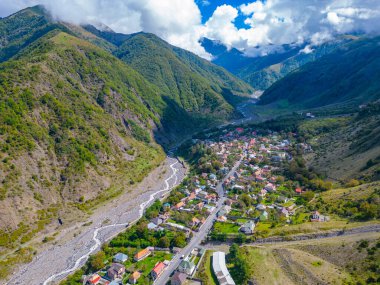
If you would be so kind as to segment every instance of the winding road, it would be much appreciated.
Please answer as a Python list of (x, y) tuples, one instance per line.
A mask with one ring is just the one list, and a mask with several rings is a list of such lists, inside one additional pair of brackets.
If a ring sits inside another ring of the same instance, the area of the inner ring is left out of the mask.
[[(12, 278), (7, 284), (14, 285), (18, 284), (47, 285), (55, 284), (79, 268), (84, 265), (90, 255), (99, 250), (100, 246), (105, 242), (124, 230), (125, 227), (132, 224), (142, 217), (145, 209), (152, 204), (154, 200), (160, 198), (180, 183), (184, 177), (186, 172), (183, 166), (177, 159), (168, 157), (167, 161), (170, 171), (161, 181), (155, 177), (156, 184), (156, 188), (151, 190), (145, 191), (139, 194), (136, 199), (127, 199), (123, 201), (112, 201), (115, 205), (107, 212), (92, 218), (92, 221), (97, 220), (90, 227), (84, 228), (82, 233), (73, 237), (63, 244), (56, 245), (38, 254), (32, 262), (26, 265), (18, 272), (14, 274)], [(104, 220), (109, 220), (111, 224), (104, 224)]]

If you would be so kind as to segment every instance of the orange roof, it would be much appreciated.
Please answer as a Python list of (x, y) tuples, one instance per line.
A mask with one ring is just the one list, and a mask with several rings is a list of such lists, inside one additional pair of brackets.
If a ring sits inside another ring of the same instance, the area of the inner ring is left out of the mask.
[(161, 274), (165, 267), (165, 264), (163, 262), (159, 262), (153, 269), (152, 271), (154, 271), (157, 275)]
[(91, 276), (88, 280), (91, 284), (95, 284), (98, 283), (101, 277), (97, 274), (95, 274)]
[(141, 274), (139, 271), (135, 271), (135, 273), (134, 271), (130, 278), (131, 279), (136, 280), (140, 278)]
[(177, 203), (175, 207), (178, 209), (179, 208), (180, 208), (185, 205), (185, 203), (181, 201), (182, 202)]
[(147, 248), (145, 249), (144, 249), (140, 251), (137, 253), (136, 254), (134, 257), (136, 259), (140, 259), (145, 256), (149, 254), (150, 252), (151, 251)]
[(196, 223), (194, 222), (199, 223), (200, 222), (199, 219), (198, 220), (195, 216), (194, 218), (193, 216), (192, 221), (192, 222)]

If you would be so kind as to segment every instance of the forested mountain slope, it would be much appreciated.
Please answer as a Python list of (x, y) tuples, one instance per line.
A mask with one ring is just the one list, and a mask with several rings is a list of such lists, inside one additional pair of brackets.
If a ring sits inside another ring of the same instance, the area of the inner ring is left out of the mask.
[(379, 50), (380, 37), (374, 38), (362, 38), (337, 48), (334, 52), (326, 55), (315, 61), (305, 65), (272, 85), (262, 96), (259, 103), (261, 105), (284, 101), (291, 105), (293, 109), (296, 108), (312, 108), (337, 104), (356, 105), (370, 102), (380, 98), (380, 48)]
[[(250, 87), (221, 68), (209, 63), (190, 53), (174, 47), (151, 35), (122, 35), (111, 32), (111, 38), (100, 37), (96, 30), (90, 31), (78, 26), (53, 20), (41, 5), (21, 11), (8, 17), (0, 19), (0, 228), (0, 252), (5, 252), (28, 240), (57, 218), (75, 217), (119, 193), (140, 180), (166, 157), (158, 142), (173, 142), (189, 135), (200, 128), (233, 118), (236, 114), (229, 101), (234, 96), (230, 94), (249, 95)], [(137, 53), (135, 58), (129, 57), (130, 64), (117, 58), (120, 52), (129, 48), (126, 40), (138, 37), (151, 38), (162, 46), (160, 50), (149, 40), (142, 41), (139, 47), (152, 55), (148, 60), (157, 59), (158, 64), (145, 65), (148, 59)], [(161, 65), (160, 61), (173, 62), (170, 72), (158, 77), (159, 83), (146, 69)], [(175, 76), (175, 88), (171, 90), (173, 73)]]

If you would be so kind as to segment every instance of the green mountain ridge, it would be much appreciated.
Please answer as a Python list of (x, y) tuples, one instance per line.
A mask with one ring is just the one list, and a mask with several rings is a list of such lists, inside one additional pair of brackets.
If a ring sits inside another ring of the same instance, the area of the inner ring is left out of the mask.
[[(139, 35), (147, 54), (154, 54), (158, 57), (141, 57), (141, 65), (133, 58), (135, 67), (115, 57), (122, 48), (140, 55), (128, 47), (127, 39), (135, 39), (136, 35), (112, 35), (121, 39), (118, 46), (113, 40), (100, 37), (80, 26), (54, 21), (41, 6), (26, 9), (0, 20), (0, 235), (0, 255), (11, 254), (16, 261), (24, 256), (14, 251), (21, 244), (27, 243), (59, 217), (68, 223), (86, 215), (92, 208), (118, 195), (142, 179), (163, 161), (165, 154), (159, 143), (172, 143), (200, 129), (237, 116), (231, 104), (227, 102), (235, 94), (242, 95), (249, 94), (251, 88), (222, 69), (178, 48), (174, 48), (155, 36), (145, 34)], [(170, 71), (155, 81), (143, 67), (153, 66), (166, 68), (165, 62), (170, 62)], [(9, 267), (0, 259), (0, 279), (5, 276)], [(171, 86), (174, 75), (175, 89)], [(161, 43), (159, 48), (154, 43)]]
[(334, 51), (314, 61), (303, 66), (275, 83), (268, 89), (264, 93), (261, 97), (259, 103), (260, 105), (273, 104), (284, 101), (291, 105), (293, 109), (297, 109), (323, 107), (331, 105), (339, 105), (356, 106), (380, 99), (380, 87), (378, 79), (380, 75), (379, 46), (380, 37), (374, 38), (362, 38), (344, 45), (338, 48)]
[(333, 40), (317, 46), (313, 47), (313, 51), (305, 53), (302, 50), (306, 45), (299, 47), (288, 45), (281, 46), (283, 50), (263, 56), (251, 57), (247, 56), (242, 52), (234, 48), (228, 50), (223, 44), (207, 39), (202, 39), (201, 42), (205, 49), (214, 56), (212, 62), (225, 68), (252, 86), (256, 90), (266, 90), (275, 82), (295, 70), (307, 63), (312, 62), (321, 57), (333, 51), (340, 46), (357, 39), (359, 37), (348, 35), (343, 35)]

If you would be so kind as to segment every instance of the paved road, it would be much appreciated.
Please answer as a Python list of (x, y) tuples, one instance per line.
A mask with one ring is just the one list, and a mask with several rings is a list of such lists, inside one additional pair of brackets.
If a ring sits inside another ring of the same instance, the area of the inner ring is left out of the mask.
[(215, 209), (209, 216), (206, 221), (202, 226), (199, 231), (194, 233), (193, 237), (187, 246), (181, 250), (178, 254), (176, 254), (172, 260), (169, 265), (158, 279), (153, 283), (156, 285), (164, 285), (168, 282), (170, 277), (180, 264), (181, 260), (181, 256), (185, 256), (189, 255), (194, 248), (200, 246), (200, 244), (207, 236), (213, 225), (217, 213), (223, 206), (226, 199), (224, 195), (223, 183), (225, 179), (233, 174), (239, 166), (242, 160), (241, 158), (231, 170), (220, 183), (216, 186), (216, 190), (220, 198)]

